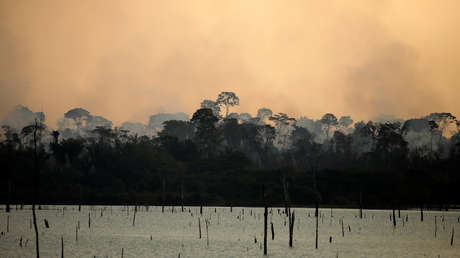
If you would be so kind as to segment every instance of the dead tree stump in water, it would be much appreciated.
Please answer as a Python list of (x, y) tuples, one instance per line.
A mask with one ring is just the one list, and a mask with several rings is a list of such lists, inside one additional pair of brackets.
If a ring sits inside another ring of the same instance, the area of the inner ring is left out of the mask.
[(206, 230), (207, 238), (207, 247), (209, 247), (209, 241), (208, 226), (208, 219), (205, 219)]
[(135, 222), (137, 210), (137, 208), (135, 208), (133, 218), (133, 224), (132, 222), (133, 228), (135, 226)]
[(184, 212), (184, 192), (183, 179), (181, 182), (180, 192), (181, 202), (181, 212)]
[(343, 217), (341, 220), (342, 236), (344, 237), (344, 228)]
[(435, 224), (434, 235), (436, 239), (437, 236), (437, 216), (435, 216)]
[(420, 207), (420, 209), (421, 215), (420, 213), (421, 217), (419, 218), (421, 218), (421, 222), (423, 222), (424, 215), (423, 214), (423, 203)]
[(315, 248), (318, 249), (318, 218), (319, 220), (318, 212), (319, 204), (317, 200), (315, 203), (316, 208), (315, 209), (316, 221), (316, 225), (315, 242)]
[(162, 213), (164, 213), (164, 208), (166, 196), (165, 194), (167, 193), (165, 193), (166, 189), (166, 180), (163, 176), (162, 179)]
[(201, 228), (200, 217), (198, 217), (198, 221), (199, 233), (199, 239), (201, 239)]
[(292, 247), (293, 232), (294, 228), (295, 218), (295, 213), (293, 210), (292, 212), (288, 212), (290, 213), (289, 216), (289, 246)]
[(267, 204), (265, 198), (265, 191), (264, 184), (262, 188), (262, 193), (264, 204), (264, 255), (267, 255), (267, 225), (268, 209)]
[(272, 240), (274, 240), (275, 236), (273, 222), (271, 222), (271, 230)]
[[(8, 184), (7, 189), (8, 187), (7, 192), (7, 199), (6, 210), (5, 208), (6, 213), (9, 213), (10, 211), (11, 194), (11, 182), (8, 178), (7, 186)], [(7, 170), (7, 177), (9, 177), (9, 173)]]
[(392, 211), (393, 221), (393, 226), (396, 227), (395, 211), (394, 207)]

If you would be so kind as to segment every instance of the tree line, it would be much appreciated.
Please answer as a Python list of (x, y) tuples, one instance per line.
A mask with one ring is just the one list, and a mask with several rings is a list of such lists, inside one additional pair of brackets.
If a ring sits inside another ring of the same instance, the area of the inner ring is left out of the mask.
[(304, 117), (296, 119), (284, 113), (274, 113), (268, 108), (260, 108), (256, 117), (246, 114), (229, 113), (231, 108), (239, 104), (239, 98), (233, 92), (222, 92), (215, 101), (205, 99), (190, 120), (169, 120), (164, 122), (162, 130), (153, 136), (139, 135), (110, 124), (94, 128), (80, 136), (78, 132), (86, 122), (88, 115), (79, 108), (65, 114), (77, 124), (71, 137), (62, 137), (63, 131), (49, 130), (41, 116), (35, 118), (35, 124), (18, 129), (4, 124), (0, 152), (3, 176), (0, 200), (4, 203), (21, 204), (34, 202), (34, 169), (39, 168), (40, 180), (39, 203), (96, 204), (128, 204), (261, 205), (261, 186), (265, 186), (265, 200), (273, 204), (284, 204), (287, 191), (292, 205), (312, 205), (316, 202), (332, 206), (357, 207), (362, 194), (365, 207), (381, 208), (398, 206), (409, 207), (424, 205), (443, 208), (459, 204), (460, 160), (460, 124), (451, 113), (433, 113), (424, 117), (402, 121), (354, 122), (350, 116), (337, 117), (329, 112), (317, 121)]

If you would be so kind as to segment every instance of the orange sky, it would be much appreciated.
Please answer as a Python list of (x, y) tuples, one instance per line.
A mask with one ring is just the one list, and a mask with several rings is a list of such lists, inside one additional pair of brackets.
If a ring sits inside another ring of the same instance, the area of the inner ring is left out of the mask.
[(0, 0), (0, 119), (16, 104), (23, 104), (35, 111), (45, 111), (50, 126), (70, 108), (81, 107), (112, 120), (117, 124), (129, 120), (146, 122), (149, 115), (161, 111), (170, 112), (183, 111), (191, 115), (203, 99), (215, 99), (220, 91), (234, 91), (240, 98), (241, 106), (233, 111), (255, 113), (258, 108), (265, 106), (276, 112), (285, 112), (295, 116), (305, 115), (316, 118), (329, 111), (339, 116), (350, 114), (355, 118), (367, 119), (379, 114), (392, 114), (403, 118), (444, 111), (460, 115), (458, 100), (460, 96), (460, 0), (424, 1), (420, 0), (390, 1), (378, 0), (294, 1), (242, 0), (216, 1), (92, 0)]

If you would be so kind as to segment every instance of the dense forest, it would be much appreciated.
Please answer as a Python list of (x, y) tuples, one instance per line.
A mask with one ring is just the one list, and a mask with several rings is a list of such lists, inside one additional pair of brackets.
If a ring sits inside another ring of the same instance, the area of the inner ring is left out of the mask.
[[(309, 206), (318, 201), (325, 206), (358, 207), (361, 199), (365, 208), (412, 207), (448, 208), (460, 204), (460, 123), (451, 113), (433, 113), (423, 117), (405, 120), (390, 117), (381, 121), (356, 122), (349, 116), (337, 117), (329, 112), (317, 121), (306, 117), (294, 118), (284, 113), (274, 113), (268, 108), (260, 108), (255, 117), (245, 113), (229, 113), (232, 107), (239, 104), (239, 99), (233, 92), (221, 92), (215, 100), (204, 100), (190, 119), (184, 113), (152, 115), (148, 125), (128, 122), (114, 128), (111, 121), (99, 116), (94, 116), (82, 108), (75, 108), (65, 113), (56, 130), (49, 129), (45, 122), (45, 115), (40, 112), (35, 113), (20, 105), (3, 120), (0, 147), (0, 159), (2, 170), (0, 202), (12, 204), (30, 203), (37, 197), (40, 203), (91, 204), (180, 205), (262, 205), (261, 193), (263, 184), (267, 201), (272, 205), (281, 205), (287, 201), (297, 206)], [(39, 170), (39, 196), (34, 196), (33, 185), (33, 169)]]

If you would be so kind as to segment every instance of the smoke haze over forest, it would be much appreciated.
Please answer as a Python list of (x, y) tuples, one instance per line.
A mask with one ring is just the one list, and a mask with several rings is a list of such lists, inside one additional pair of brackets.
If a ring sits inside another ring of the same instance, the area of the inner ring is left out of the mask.
[(460, 198), (460, 0), (165, 0), (0, 0), (0, 227), (0, 257), (53, 257), (66, 255), (100, 257), (216, 257), (257, 257), (264, 256), (279, 257), (451, 257), (459, 254)]
[(324, 113), (331, 112), (338, 116), (352, 115), (355, 120), (370, 119), (381, 114), (391, 114), (401, 118), (418, 117), (434, 112), (460, 113), (458, 102), (459, 91), (460, 43), (459, 21), (460, 1), (292, 1), (288, 4), (282, 1), (200, 1), (199, 5), (184, 1), (31, 1), (0, 1), (0, 90), (0, 120), (16, 105), (22, 104), (34, 110), (46, 113), (48, 124), (53, 126), (64, 113), (74, 107), (81, 107), (109, 119), (118, 125), (125, 121), (137, 121), (146, 123), (150, 114), (162, 112), (184, 112), (191, 116), (203, 99), (213, 99), (221, 90), (237, 92), (242, 101), (236, 112), (248, 112), (254, 116), (257, 109), (268, 105), (274, 112), (284, 112), (297, 117), (302, 115), (319, 119)]

